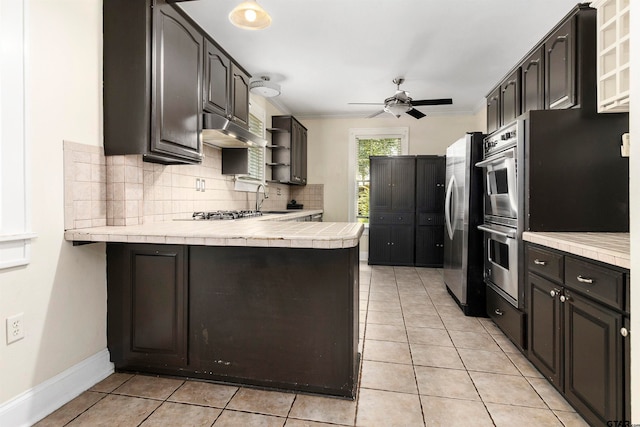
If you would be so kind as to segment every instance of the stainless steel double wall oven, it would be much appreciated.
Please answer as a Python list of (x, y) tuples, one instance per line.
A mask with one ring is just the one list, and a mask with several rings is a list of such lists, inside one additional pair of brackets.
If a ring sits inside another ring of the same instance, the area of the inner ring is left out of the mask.
[(484, 275), (486, 283), (513, 305), (518, 307), (518, 262), (520, 258), (522, 227), (519, 221), (519, 206), (521, 182), (523, 178), (518, 172), (519, 156), (522, 152), (522, 147), (518, 143), (518, 121), (485, 138), (483, 160), (475, 165), (484, 169), (484, 223), (478, 227), (484, 234), (485, 257), (484, 262)]

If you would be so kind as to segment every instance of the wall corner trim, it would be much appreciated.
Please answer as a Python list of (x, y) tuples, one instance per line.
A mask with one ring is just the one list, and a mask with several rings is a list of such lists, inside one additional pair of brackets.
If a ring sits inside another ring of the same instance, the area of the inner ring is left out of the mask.
[(24, 392), (10, 400), (0, 405), (0, 426), (31, 426), (114, 372), (114, 366), (111, 362), (108, 350), (106, 348), (46, 381)]

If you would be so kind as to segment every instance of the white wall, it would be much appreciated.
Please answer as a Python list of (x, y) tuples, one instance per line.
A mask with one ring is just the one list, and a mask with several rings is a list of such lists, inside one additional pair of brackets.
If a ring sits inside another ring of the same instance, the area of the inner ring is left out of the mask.
[(323, 183), (325, 190), (324, 221), (348, 221), (349, 194), (348, 170), (349, 128), (374, 128), (409, 127), (409, 154), (416, 155), (444, 155), (448, 146), (468, 131), (483, 130), (477, 128), (479, 121), (476, 116), (430, 116), (417, 120), (407, 115), (398, 119), (389, 116), (389, 118), (359, 119), (301, 119), (302, 124), (308, 129), (308, 183)]
[[(63, 239), (63, 139), (94, 145), (102, 145), (101, 73), (102, 67), (102, 0), (29, 0), (27, 11), (27, 111), (26, 120), (27, 142), (30, 147), (32, 229), (39, 237), (32, 243), (32, 262), (26, 267), (0, 271), (0, 318), (2, 322), (0, 345), (0, 404), (56, 375), (106, 347), (106, 292), (105, 247), (101, 244), (74, 248)], [(4, 318), (20, 312), (24, 313), (25, 339), (7, 346), (4, 337)]]

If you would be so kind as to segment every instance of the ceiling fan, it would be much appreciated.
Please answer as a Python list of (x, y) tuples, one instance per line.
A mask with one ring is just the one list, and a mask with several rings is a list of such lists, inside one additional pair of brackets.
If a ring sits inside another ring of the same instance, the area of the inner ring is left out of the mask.
[(385, 112), (389, 113), (399, 118), (402, 113), (405, 113), (417, 119), (425, 117), (425, 114), (413, 107), (420, 106), (445, 105), (452, 104), (452, 98), (436, 99), (414, 100), (409, 96), (409, 92), (400, 89), (400, 85), (404, 82), (404, 78), (398, 77), (393, 79), (393, 83), (397, 85), (396, 93), (392, 96), (384, 100), (384, 103), (348, 103), (351, 105), (384, 105), (383, 109), (367, 117), (369, 119)]

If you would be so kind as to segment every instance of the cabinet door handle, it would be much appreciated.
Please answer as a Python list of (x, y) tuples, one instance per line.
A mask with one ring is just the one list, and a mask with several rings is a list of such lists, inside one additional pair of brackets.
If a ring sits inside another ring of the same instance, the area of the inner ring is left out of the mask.
[(620, 332), (621, 336), (626, 337), (628, 336), (630, 332), (627, 328), (623, 327), (620, 330)]
[(497, 307), (494, 311), (495, 314), (499, 316), (503, 316), (504, 312), (502, 311), (498, 308)]
[(561, 303), (564, 303), (570, 300), (570, 297), (567, 295), (561, 295), (560, 298), (559, 297)]
[(543, 260), (535, 259), (534, 262), (534, 264), (544, 266), (548, 263), (547, 262)]
[(584, 277), (580, 275), (578, 275), (577, 278), (578, 281), (582, 283), (593, 284), (594, 282), (594, 280), (592, 278)]
[(560, 290), (556, 289), (554, 289), (549, 292), (551, 293), (549, 293), (552, 298), (554, 298), (560, 294)]

